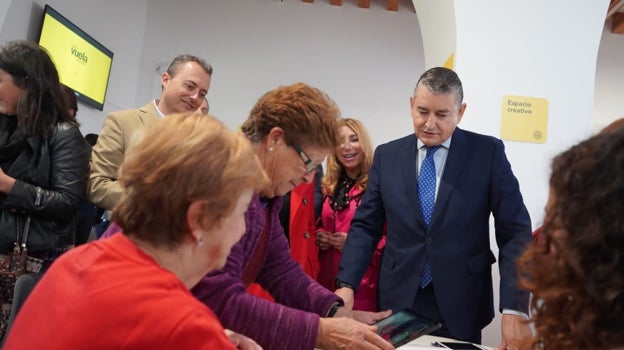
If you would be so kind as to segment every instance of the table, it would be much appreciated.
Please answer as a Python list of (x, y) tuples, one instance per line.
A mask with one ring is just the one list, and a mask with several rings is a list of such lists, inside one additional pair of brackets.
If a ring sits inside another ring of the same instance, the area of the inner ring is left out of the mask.
[[(424, 335), (398, 348), (404, 350), (414, 349), (421, 350), (440, 350), (443, 348), (432, 346), (432, 343), (436, 341), (450, 341), (457, 342), (457, 340), (447, 338), (428, 335)], [(482, 345), (476, 345), (485, 350), (492, 350), (493, 348)]]

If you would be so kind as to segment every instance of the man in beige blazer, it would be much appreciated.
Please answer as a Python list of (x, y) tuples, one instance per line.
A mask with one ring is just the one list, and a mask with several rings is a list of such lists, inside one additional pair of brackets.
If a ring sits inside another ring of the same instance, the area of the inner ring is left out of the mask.
[(206, 97), (211, 81), (212, 67), (202, 59), (191, 55), (184, 54), (175, 57), (161, 78), (162, 84), (162, 90), (160, 98), (150, 102), (142, 108), (119, 111), (110, 113), (105, 120), (97, 142), (92, 151), (89, 177), (87, 187), (87, 197), (94, 205), (111, 211), (122, 199), (123, 191), (117, 180), (119, 168), (124, 158), (124, 154), (128, 148), (142, 133), (145, 129), (159, 118), (168, 114), (207, 110), (207, 102)]

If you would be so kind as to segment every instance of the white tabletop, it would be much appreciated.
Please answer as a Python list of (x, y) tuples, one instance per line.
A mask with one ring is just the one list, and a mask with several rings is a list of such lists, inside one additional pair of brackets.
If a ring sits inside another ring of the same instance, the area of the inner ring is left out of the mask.
[[(438, 341), (449, 341), (458, 342), (457, 340), (441, 337), (426, 335), (418, 338), (398, 348), (404, 350), (412, 349), (425, 350), (423, 349), (436, 350), (441, 350), (441, 348), (432, 345), (433, 342)], [(493, 348), (481, 345), (476, 345), (485, 350), (491, 350)]]

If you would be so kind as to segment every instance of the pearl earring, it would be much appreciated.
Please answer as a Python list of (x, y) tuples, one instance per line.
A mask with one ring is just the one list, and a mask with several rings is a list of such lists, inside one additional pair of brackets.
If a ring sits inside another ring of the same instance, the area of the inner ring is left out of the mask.
[(198, 240), (198, 245), (203, 246), (204, 242), (204, 238), (205, 232), (202, 230), (194, 230), (193, 232), (194, 236), (199, 237)]

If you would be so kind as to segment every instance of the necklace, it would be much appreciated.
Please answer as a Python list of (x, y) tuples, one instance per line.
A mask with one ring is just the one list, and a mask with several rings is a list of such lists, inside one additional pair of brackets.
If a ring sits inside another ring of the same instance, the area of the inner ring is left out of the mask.
[(358, 178), (360, 177), (361, 173), (358, 174), (355, 179), (350, 178), (343, 170), (340, 177), (339, 181), (333, 195), (329, 195), (330, 206), (334, 211), (338, 211), (343, 209), (348, 206), (351, 200), (359, 200), (362, 195), (361, 193), (352, 197), (348, 195), (350, 191), (356, 183)]

